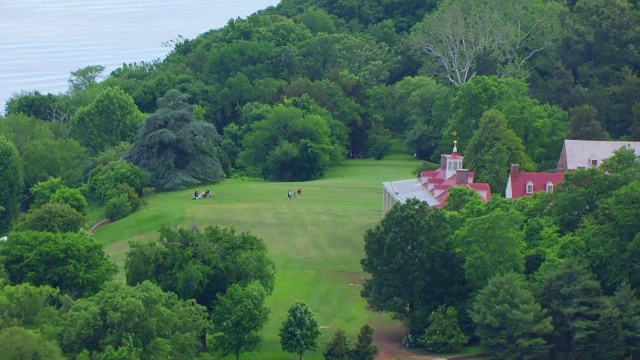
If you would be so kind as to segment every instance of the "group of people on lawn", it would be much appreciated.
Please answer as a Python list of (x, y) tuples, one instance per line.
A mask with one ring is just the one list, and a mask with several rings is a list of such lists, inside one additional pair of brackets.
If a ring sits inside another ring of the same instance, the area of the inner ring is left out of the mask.
[[(211, 193), (209, 189), (206, 189), (205, 192), (200, 192), (197, 188), (192, 196), (192, 200), (197, 200), (211, 197)], [(288, 190), (288, 199), (296, 198), (301, 200), (302, 190), (300, 187), (296, 192), (292, 192), (292, 190)]]
[(296, 198), (299, 199), (301, 198), (302, 191), (300, 187), (297, 191), (298, 192), (292, 192), (292, 190), (289, 190), (288, 193), (288, 199)]
[(194, 195), (192, 196), (192, 200), (196, 200), (205, 198), (209, 198), (211, 195), (211, 193), (209, 189), (206, 189), (205, 192), (200, 193), (198, 189), (196, 189)]

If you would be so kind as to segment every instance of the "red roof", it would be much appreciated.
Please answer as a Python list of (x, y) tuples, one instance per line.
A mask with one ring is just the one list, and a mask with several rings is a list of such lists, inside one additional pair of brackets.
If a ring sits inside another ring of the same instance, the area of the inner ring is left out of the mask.
[(524, 196), (531, 195), (531, 193), (527, 193), (527, 184), (532, 183), (533, 185), (533, 193), (537, 192), (546, 191), (546, 187), (548, 183), (552, 183), (554, 187), (558, 184), (564, 181), (564, 174), (562, 173), (525, 172), (521, 172), (516, 176), (510, 173), (510, 182), (512, 198), (519, 198)]
[(486, 191), (486, 197), (482, 200), (488, 201), (491, 199), (492, 195), (490, 187), (488, 183), (471, 183), (467, 185), (473, 189), (477, 191)]
[[(479, 192), (484, 191), (486, 195), (481, 198), (486, 201), (490, 200), (491, 196), (491, 192), (488, 184), (480, 183), (472, 183), (476, 173), (466, 170), (466, 176), (458, 182), (458, 172), (456, 171), (450, 172), (451, 176), (447, 179), (447, 173), (446, 164), (441, 164), (440, 168), (433, 171), (422, 171), (420, 175), (423, 186), (435, 196), (436, 190), (443, 191), (435, 198), (440, 202), (440, 206), (444, 205), (449, 194), (448, 190), (452, 187), (464, 184), (473, 189)], [(451, 154), (441, 155), (447, 159), (463, 159), (454, 148), (454, 152)], [(461, 165), (461, 161), (457, 162)]]

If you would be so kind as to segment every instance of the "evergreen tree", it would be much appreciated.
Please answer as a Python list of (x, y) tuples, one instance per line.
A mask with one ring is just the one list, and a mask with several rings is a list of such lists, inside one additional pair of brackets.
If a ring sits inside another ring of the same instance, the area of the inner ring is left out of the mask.
[(450, 353), (460, 348), (467, 343), (468, 339), (461, 330), (458, 321), (458, 311), (453, 307), (449, 307), (442, 305), (435, 311), (431, 315), (429, 319), (430, 323), (424, 334), (419, 341), (430, 351), (438, 353)]
[(620, 359), (625, 351), (624, 345), (625, 339), (622, 321), (618, 310), (611, 306), (607, 306), (602, 310), (589, 346), (589, 353), (593, 359)]
[(325, 360), (351, 360), (350, 353), (351, 355), (351, 345), (347, 339), (344, 330), (338, 329), (330, 341), (328, 342), (323, 354)]
[(535, 166), (527, 154), (522, 141), (512, 129), (510, 129), (504, 115), (500, 111), (493, 109), (485, 112), (480, 120), (480, 125), (466, 147), (466, 166), (477, 171), (479, 181), (488, 182), (493, 193), (501, 193), (505, 189), (510, 164), (520, 164), (522, 169), (526, 171), (534, 168)]
[(222, 172), (222, 168), (216, 154), (216, 146), (219, 142), (220, 138), (214, 125), (196, 120), (192, 106), (186, 103), (186, 96), (176, 90), (170, 90), (164, 97), (158, 100), (159, 109), (146, 120), (128, 157), (135, 164), (151, 174), (152, 185), (159, 191), (180, 188), (206, 182), (219, 182)]
[(373, 360), (376, 356), (378, 351), (377, 346), (373, 345), (374, 338), (373, 336), (374, 330), (370, 326), (365, 324), (361, 329), (357, 337), (357, 339), (352, 351), (351, 360)]
[(543, 336), (553, 330), (551, 319), (535, 300), (533, 294), (526, 286), (522, 276), (514, 273), (509, 273), (504, 275), (499, 275), (491, 279), (486, 287), (480, 291), (473, 304), (470, 314), (476, 326), (476, 334), (479, 338), (484, 349), (493, 356), (502, 359), (525, 359), (537, 354), (545, 354), (549, 347)]
[(640, 356), (640, 300), (629, 284), (624, 282), (617, 290), (611, 300), (612, 305), (620, 314), (624, 339), (624, 344), (622, 348), (624, 349), (624, 356), (628, 358), (635, 358)]
[(561, 265), (547, 267), (544, 263), (539, 272), (541, 278), (537, 288), (538, 298), (542, 306), (547, 309), (553, 320), (553, 332), (549, 338), (555, 352), (562, 352), (578, 355), (586, 350), (590, 342), (591, 337), (594, 332), (602, 305), (602, 290), (594, 275), (575, 259), (567, 259)]

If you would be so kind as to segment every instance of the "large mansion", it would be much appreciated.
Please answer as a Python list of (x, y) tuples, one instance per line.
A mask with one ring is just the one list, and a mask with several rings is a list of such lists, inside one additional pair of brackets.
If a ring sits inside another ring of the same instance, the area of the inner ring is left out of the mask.
[(430, 207), (437, 207), (445, 205), (451, 187), (463, 185), (475, 190), (485, 202), (491, 198), (491, 191), (488, 183), (473, 183), (475, 173), (463, 168), (463, 161), (464, 157), (458, 154), (457, 149), (457, 145), (455, 142), (452, 154), (443, 154), (441, 157), (441, 167), (434, 171), (422, 171), (419, 178), (405, 180), (393, 181), (383, 183), (383, 216), (391, 209), (396, 202), (400, 202), (404, 203), (407, 199), (414, 198), (427, 202)]
[[(418, 178), (386, 182), (383, 183), (383, 216), (391, 209), (396, 202), (404, 203), (407, 199), (414, 198), (427, 202), (430, 207), (439, 207), (445, 205), (449, 193), (449, 189), (456, 186), (464, 185), (476, 191), (485, 202), (491, 199), (491, 190), (488, 183), (473, 183), (475, 173), (463, 167), (463, 157), (457, 153), (457, 142), (454, 142), (453, 153), (441, 155), (441, 167), (434, 171), (422, 171)], [(564, 172), (574, 170), (600, 166), (604, 160), (614, 155), (615, 151), (623, 147), (627, 146), (635, 150), (636, 154), (640, 154), (640, 142), (612, 141), (565, 140), (557, 167), (557, 171), (553, 173), (543, 172), (522, 172), (518, 164), (512, 164), (505, 193), (506, 199), (513, 199), (544, 191), (551, 193), (559, 183), (564, 182)]]

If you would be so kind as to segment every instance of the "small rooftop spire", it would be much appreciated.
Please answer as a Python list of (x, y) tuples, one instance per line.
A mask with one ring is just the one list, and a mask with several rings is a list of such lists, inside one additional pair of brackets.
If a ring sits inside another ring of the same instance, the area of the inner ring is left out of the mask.
[(457, 153), (457, 140), (454, 140), (454, 142), (453, 153)]

